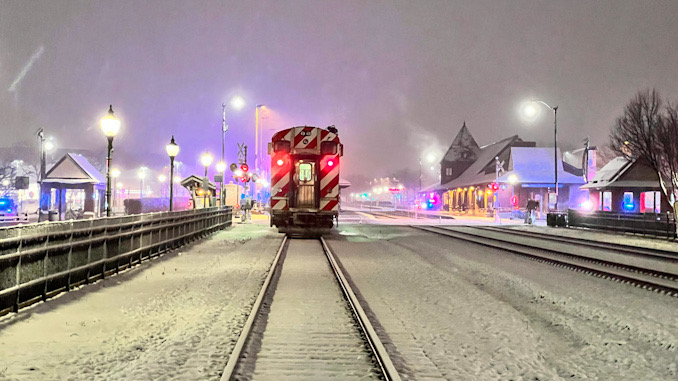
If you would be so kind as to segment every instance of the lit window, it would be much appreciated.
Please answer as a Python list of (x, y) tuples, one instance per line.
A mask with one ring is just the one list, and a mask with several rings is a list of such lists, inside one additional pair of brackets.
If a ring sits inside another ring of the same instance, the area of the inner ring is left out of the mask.
[(609, 192), (603, 192), (602, 195), (602, 210), (605, 211), (611, 211), (612, 195), (612, 193), (608, 191)]
[(302, 163), (300, 164), (299, 165), (299, 181), (302, 182), (306, 182), (311, 181), (312, 177), (312, 165), (309, 163)]
[(446, 176), (452, 176), (452, 168), (446, 168)]

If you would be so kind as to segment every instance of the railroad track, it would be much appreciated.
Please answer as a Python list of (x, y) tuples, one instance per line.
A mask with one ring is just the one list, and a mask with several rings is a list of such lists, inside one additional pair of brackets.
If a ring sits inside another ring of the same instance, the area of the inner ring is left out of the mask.
[(615, 250), (612, 246), (598, 245), (594, 246), (591, 242), (579, 242), (575, 239), (561, 241), (548, 237), (546, 241), (543, 236), (538, 237), (523, 235), (515, 235), (512, 229), (509, 233), (503, 229), (492, 229), (473, 227), (456, 227), (410, 226), (414, 228), (466, 241), (528, 257), (535, 260), (584, 272), (596, 276), (615, 279), (627, 283), (674, 296), (678, 296), (678, 263), (672, 258), (666, 258), (664, 253), (652, 257), (650, 248), (641, 253), (637, 252), (627, 253)]
[(221, 380), (318, 379), (370, 379), (401, 380), (388, 355), (333, 254), (324, 240), (302, 240), (285, 237), (222, 375)]
[(477, 229), (496, 232), (507, 233), (518, 236), (540, 239), (547, 239), (552, 242), (569, 243), (589, 248), (609, 250), (626, 255), (659, 259), (668, 261), (678, 263), (678, 252), (674, 251), (659, 249), (650, 249), (637, 246), (608, 242), (599, 241), (583, 238), (568, 237), (540, 232), (528, 231), (502, 227), (486, 226), (476, 226)]

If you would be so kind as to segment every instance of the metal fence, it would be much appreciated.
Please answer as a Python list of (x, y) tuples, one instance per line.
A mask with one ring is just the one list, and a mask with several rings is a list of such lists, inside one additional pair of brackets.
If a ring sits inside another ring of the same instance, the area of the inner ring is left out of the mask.
[(27, 304), (48, 298), (78, 285), (102, 278), (156, 256), (165, 251), (181, 246), (232, 224), (232, 208), (227, 206), (212, 208), (172, 212), (155, 213), (94, 219), (39, 223), (0, 229), (0, 315), (14, 311)]
[(599, 211), (591, 213), (584, 213), (569, 209), (567, 215), (567, 225), (574, 227), (582, 227), (617, 231), (670, 238), (671, 239), (676, 239), (676, 223), (675, 216), (671, 213), (652, 214), (626, 213), (616, 213)]

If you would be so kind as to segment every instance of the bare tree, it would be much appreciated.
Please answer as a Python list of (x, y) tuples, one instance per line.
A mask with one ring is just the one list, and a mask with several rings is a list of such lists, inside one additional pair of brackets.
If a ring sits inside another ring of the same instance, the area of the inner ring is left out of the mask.
[(671, 205), (675, 214), (678, 204), (678, 109), (676, 105), (664, 104), (658, 92), (654, 89), (640, 92), (628, 103), (624, 111), (624, 115), (616, 120), (610, 135), (610, 147), (628, 159), (645, 161), (657, 173), (662, 191)]

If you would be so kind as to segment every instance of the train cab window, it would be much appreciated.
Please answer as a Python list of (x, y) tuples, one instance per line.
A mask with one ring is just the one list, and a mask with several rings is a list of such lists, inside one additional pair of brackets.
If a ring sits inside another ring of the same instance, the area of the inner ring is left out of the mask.
[(288, 153), (290, 152), (290, 148), (291, 146), (289, 141), (284, 141), (280, 140), (282, 141), (275, 141), (273, 145), (273, 151), (277, 153), (280, 152)]
[(300, 182), (308, 182), (312, 180), (312, 165), (309, 163), (300, 163), (299, 166), (299, 174), (298, 172)]
[(321, 154), (324, 155), (336, 155), (338, 151), (338, 143), (329, 141), (325, 141), (321, 143)]

